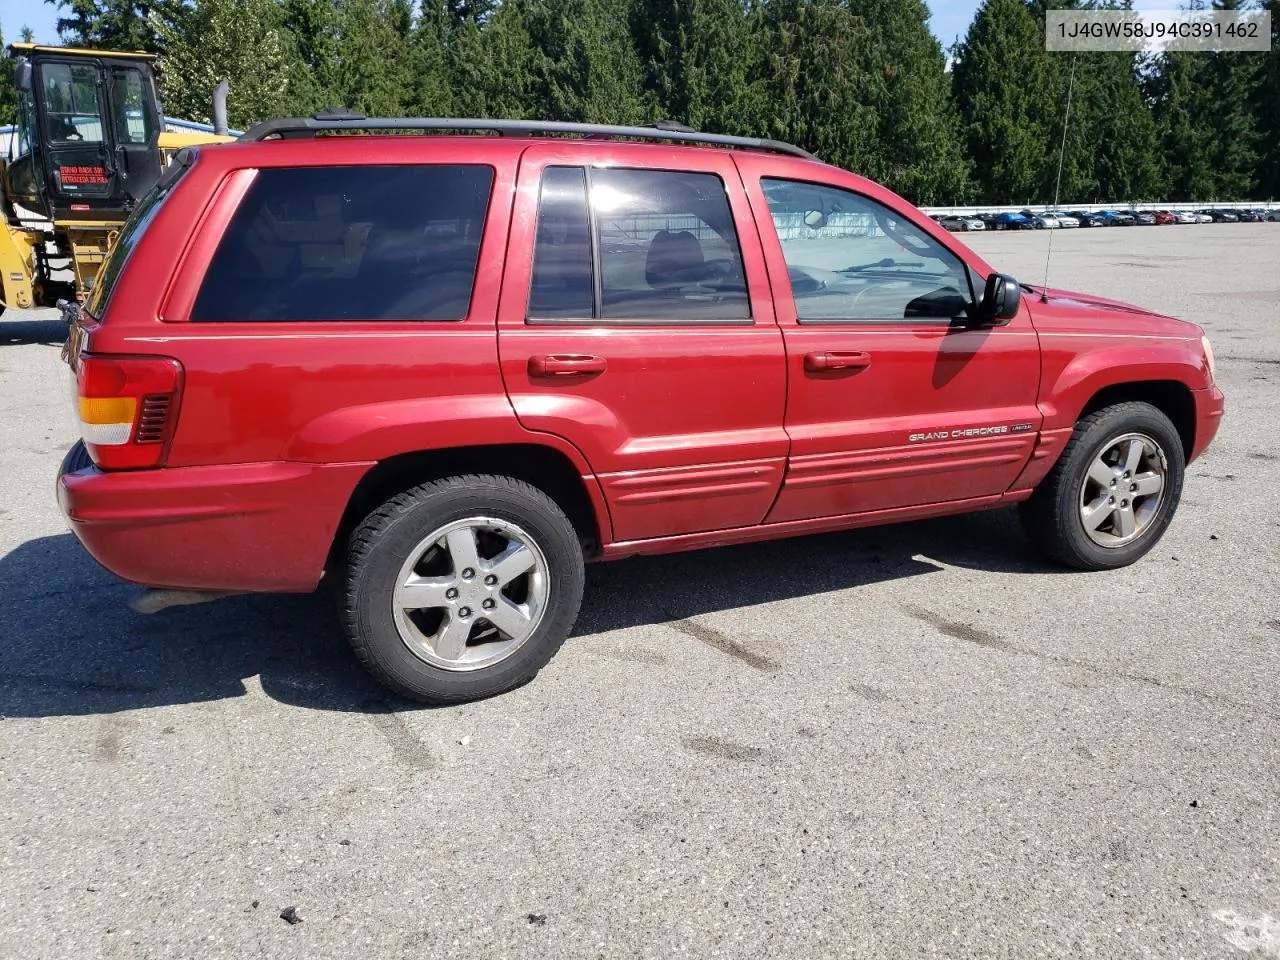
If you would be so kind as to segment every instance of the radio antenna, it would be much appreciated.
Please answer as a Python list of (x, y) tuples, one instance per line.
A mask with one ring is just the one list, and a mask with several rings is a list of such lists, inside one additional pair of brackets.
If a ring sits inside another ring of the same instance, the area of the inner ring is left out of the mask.
[[(1059, 205), (1061, 179), (1065, 156), (1065, 143), (1068, 127), (1075, 69), (1077, 56), (1073, 55), (1070, 72), (1060, 151), (1059, 164), (1056, 181), (1053, 208), (1056, 214)], [(1048, 282), (1054, 230), (1048, 230), (1048, 244), (1044, 285), (1042, 289), (1041, 301), (1048, 303)]]

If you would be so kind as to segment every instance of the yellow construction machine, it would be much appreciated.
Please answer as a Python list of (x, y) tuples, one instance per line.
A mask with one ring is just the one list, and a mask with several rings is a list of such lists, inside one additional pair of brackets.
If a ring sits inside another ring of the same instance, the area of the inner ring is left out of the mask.
[(13, 43), (6, 52), (14, 59), (18, 117), (7, 161), (0, 159), (3, 222), (0, 231), (0, 309), (54, 306), (60, 300), (81, 301), (92, 286), (124, 220), (155, 183), (172, 154), (184, 146), (234, 139), (225, 133), (225, 83), (214, 97), (215, 133), (179, 133), (166, 131), (155, 82), (155, 54), (93, 50)]

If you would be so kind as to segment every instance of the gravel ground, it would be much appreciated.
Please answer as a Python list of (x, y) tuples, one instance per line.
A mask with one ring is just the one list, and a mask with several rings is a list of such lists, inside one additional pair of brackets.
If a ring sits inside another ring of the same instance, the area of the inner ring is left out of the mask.
[[(1134, 567), (1104, 575), (1062, 572), (1032, 554), (1009, 511), (595, 567), (577, 634), (533, 685), (484, 703), (443, 710), (409, 709), (386, 698), (347, 655), (326, 602), (312, 597), (248, 597), (141, 618), (124, 606), (134, 590), (98, 569), (67, 533), (51, 496), (55, 467), (75, 435), (54, 319), (0, 319), (0, 689), (1, 955), (17, 958), (622, 957), (1223, 957), (1280, 955), (1280, 270), (1280, 225), (1258, 224), (1069, 231), (1055, 235), (1051, 283), (1127, 299), (1202, 323), (1213, 335), (1230, 410), (1216, 445), (1191, 468), (1179, 517), (1158, 549)], [(1042, 281), (1047, 233), (972, 235), (973, 247), (1022, 280)]]

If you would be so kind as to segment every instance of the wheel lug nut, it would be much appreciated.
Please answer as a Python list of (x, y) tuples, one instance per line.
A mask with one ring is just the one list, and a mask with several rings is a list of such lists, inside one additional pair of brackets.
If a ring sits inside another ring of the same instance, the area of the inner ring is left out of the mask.
[(1129, 488), (1131, 492), (1136, 492), (1137, 488), (1136, 484), (1131, 484)]
[(485, 599), (482, 603), (482, 607), (487, 610), (492, 610), (495, 606), (495, 602), (491, 599)]
[(1129, 501), (1126, 499), (1122, 499), (1120, 504), (1122, 508), (1127, 507)]
[(458, 595), (458, 590), (455, 588), (450, 588), (446, 590), (446, 599), (451, 600), (456, 599)]
[(484, 584), (491, 586), (496, 585), (499, 579), (494, 575), (490, 574), (484, 578)]
[(463, 579), (469, 580), (473, 578), (476, 572), (471, 568), (466, 568), (462, 571), (461, 575)]
[(1109, 505), (1110, 504), (1114, 504), (1116, 502), (1114, 497), (1110, 497), (1108, 500)]
[(465, 607), (460, 608), (458, 612), (459, 616), (464, 619), (468, 618), (471, 614), (470, 607)]

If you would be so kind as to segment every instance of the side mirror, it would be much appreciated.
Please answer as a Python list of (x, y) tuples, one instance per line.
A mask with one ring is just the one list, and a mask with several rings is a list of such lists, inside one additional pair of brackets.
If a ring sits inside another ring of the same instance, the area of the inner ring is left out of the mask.
[(22, 91), (30, 91), (32, 87), (32, 66), (30, 61), (25, 58), (20, 58), (16, 61), (14, 79), (15, 89)]
[(826, 226), (828, 219), (827, 215), (821, 210), (810, 210), (805, 213), (803, 219), (806, 226), (811, 229), (820, 229)]
[(977, 326), (996, 326), (1005, 324), (1017, 315), (1021, 302), (1021, 287), (1013, 277), (993, 272), (987, 279), (982, 300), (977, 309), (975, 319)]

